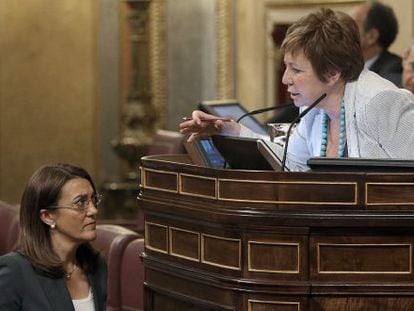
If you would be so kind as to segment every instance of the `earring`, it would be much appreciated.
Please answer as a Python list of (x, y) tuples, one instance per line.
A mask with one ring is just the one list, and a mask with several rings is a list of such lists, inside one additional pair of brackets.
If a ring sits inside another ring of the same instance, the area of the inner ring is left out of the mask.
[(56, 225), (55, 223), (51, 223), (50, 226), (51, 229), (55, 229)]

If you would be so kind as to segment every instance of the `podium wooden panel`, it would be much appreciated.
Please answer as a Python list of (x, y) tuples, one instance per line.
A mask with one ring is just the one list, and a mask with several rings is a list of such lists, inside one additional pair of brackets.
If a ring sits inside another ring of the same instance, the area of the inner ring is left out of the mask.
[(267, 171), (219, 170), (194, 166), (184, 154), (142, 157), (139, 205), (145, 216), (145, 310), (211, 310), (286, 311), (325, 310), (334, 311), (385, 310), (414, 311), (413, 247), (414, 243), (414, 173), (290, 173)]

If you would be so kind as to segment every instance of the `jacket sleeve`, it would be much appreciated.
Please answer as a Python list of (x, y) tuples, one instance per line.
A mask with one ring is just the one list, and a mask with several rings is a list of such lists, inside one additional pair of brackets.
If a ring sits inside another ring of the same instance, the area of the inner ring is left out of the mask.
[(21, 308), (23, 297), (22, 293), (24, 289), (24, 286), (22, 280), (22, 275), (18, 263), (15, 259), (12, 254), (8, 254), (0, 257), (0, 310), (6, 310), (11, 311), (16, 310), (20, 310)]
[(412, 129), (414, 122), (414, 96), (410, 92), (402, 90), (397, 90), (389, 91), (390, 90), (378, 93), (365, 107), (365, 114), (367, 127), (370, 135), (386, 153), (391, 158), (414, 159), (414, 132)]

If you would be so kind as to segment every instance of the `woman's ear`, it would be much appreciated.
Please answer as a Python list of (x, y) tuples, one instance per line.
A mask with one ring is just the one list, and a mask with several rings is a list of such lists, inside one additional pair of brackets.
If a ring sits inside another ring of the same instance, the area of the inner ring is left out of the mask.
[(55, 217), (54, 213), (49, 210), (45, 209), (41, 209), (40, 212), (40, 219), (47, 225), (53, 229), (56, 225)]
[(338, 71), (331, 71), (326, 74), (326, 77), (328, 85), (332, 85), (336, 83), (340, 80), (341, 76), (341, 73)]

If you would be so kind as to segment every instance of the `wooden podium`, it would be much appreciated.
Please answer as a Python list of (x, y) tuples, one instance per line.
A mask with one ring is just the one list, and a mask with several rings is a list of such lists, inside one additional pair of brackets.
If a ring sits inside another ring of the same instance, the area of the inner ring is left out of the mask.
[(142, 157), (139, 205), (145, 216), (145, 252), (143, 256), (145, 268), (145, 310), (168, 311), (172, 310), (301, 311), (309, 310), (350, 311), (414, 311), (414, 284), (413, 261), (414, 229), (414, 173), (281, 173), (268, 171), (217, 170), (192, 165), (186, 154)]

